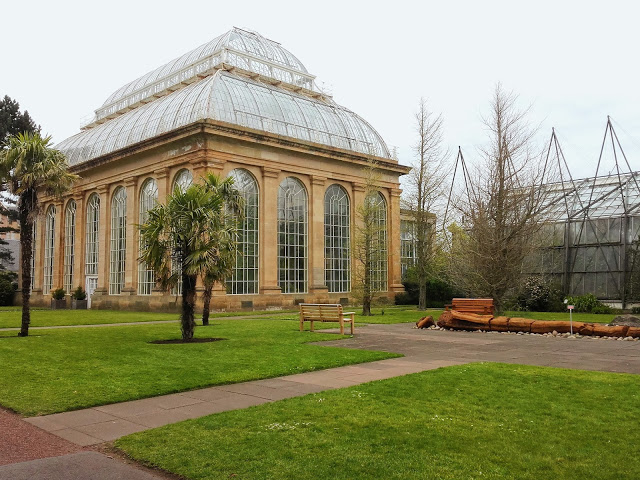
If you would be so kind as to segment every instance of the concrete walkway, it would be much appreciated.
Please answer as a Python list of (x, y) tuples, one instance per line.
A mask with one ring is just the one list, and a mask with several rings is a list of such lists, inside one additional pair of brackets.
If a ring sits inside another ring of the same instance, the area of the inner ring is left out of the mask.
[(269, 379), (215, 387), (175, 394), (26, 419), (30, 423), (78, 445), (86, 446), (114, 440), (128, 434), (184, 420), (336, 388), (340, 388), (441, 367), (480, 361), (499, 362), (640, 374), (640, 342), (585, 338), (575, 339), (508, 334), (455, 332), (435, 330), (417, 330), (407, 324), (373, 325), (357, 329), (355, 337), (351, 339), (317, 343), (323, 345), (403, 353), (405, 357)]

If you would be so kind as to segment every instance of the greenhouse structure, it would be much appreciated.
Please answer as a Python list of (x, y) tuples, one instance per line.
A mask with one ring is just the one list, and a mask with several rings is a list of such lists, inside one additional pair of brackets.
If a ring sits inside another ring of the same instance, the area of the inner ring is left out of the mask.
[(547, 213), (548, 222), (544, 228), (543, 242), (545, 246), (530, 258), (525, 268), (525, 273), (543, 275), (569, 295), (580, 295), (591, 293), (612, 306), (627, 308), (640, 300), (640, 290), (636, 284), (640, 262), (638, 255), (640, 224), (640, 172), (629, 172), (554, 183), (546, 185), (549, 202)]

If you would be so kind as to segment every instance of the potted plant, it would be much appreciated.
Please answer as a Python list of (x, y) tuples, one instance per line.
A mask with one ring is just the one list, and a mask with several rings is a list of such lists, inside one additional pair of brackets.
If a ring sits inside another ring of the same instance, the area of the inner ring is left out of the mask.
[(78, 286), (71, 295), (72, 301), (72, 309), (87, 309), (87, 295), (85, 290), (80, 286)]
[(66, 309), (66, 297), (65, 299), (66, 292), (63, 288), (59, 288), (51, 291), (52, 300), (51, 301), (51, 309)]

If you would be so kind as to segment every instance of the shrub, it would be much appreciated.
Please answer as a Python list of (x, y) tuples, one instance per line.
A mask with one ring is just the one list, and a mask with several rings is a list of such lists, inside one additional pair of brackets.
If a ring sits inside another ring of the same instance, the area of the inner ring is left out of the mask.
[(14, 294), (17, 289), (17, 284), (15, 280), (17, 276), (15, 273), (7, 271), (0, 271), (0, 306), (9, 306), (13, 305)]
[[(427, 281), (427, 307), (436, 308), (441, 308), (446, 304), (450, 303), (451, 299), (463, 295), (459, 292), (447, 281), (440, 278), (432, 278)], [(409, 268), (406, 273), (403, 282), (406, 292), (397, 294), (395, 303), (399, 305), (417, 305), (419, 302), (419, 286), (416, 273), (414, 268)]]
[(76, 300), (85, 300), (87, 297), (86, 293), (82, 286), (78, 286), (71, 295), (72, 298)]
[(593, 307), (592, 309), (592, 313), (597, 314), (609, 314), (613, 313), (613, 309), (609, 306), (601, 303), (600, 304)]
[(571, 296), (567, 297), (568, 303), (574, 305), (576, 311), (579, 312), (594, 313), (607, 314), (612, 313), (612, 309), (598, 300), (596, 296), (591, 293), (579, 296)]
[(559, 287), (548, 282), (545, 278), (537, 276), (531, 276), (526, 279), (517, 291), (514, 300), (512, 300), (512, 305), (515, 310), (526, 311), (562, 311), (564, 307), (562, 293)]
[(631, 313), (634, 314), (640, 314), (640, 307), (632, 307), (631, 309)]
[(59, 288), (51, 291), (51, 295), (54, 300), (61, 300), (65, 298), (66, 292), (63, 288)]

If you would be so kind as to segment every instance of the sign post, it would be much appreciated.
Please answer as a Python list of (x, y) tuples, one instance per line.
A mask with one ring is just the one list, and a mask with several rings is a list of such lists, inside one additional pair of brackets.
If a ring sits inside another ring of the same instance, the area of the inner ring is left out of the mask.
[(574, 308), (574, 305), (567, 305), (568, 311), (569, 309), (570, 317), (570, 329), (571, 335), (573, 335), (572, 318), (572, 312)]

